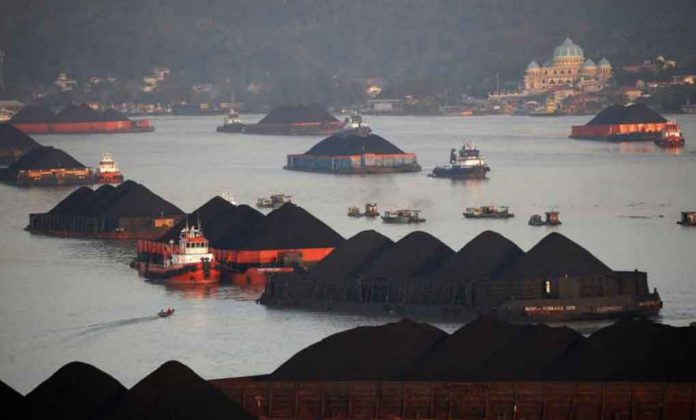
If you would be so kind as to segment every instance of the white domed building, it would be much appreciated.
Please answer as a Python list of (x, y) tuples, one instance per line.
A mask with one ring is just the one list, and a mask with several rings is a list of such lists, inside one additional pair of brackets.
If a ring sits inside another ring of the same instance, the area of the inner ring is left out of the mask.
[(585, 58), (583, 49), (573, 42), (569, 37), (564, 42), (555, 48), (552, 60), (547, 60), (541, 67), (536, 61), (532, 61), (527, 67), (524, 76), (525, 91), (529, 93), (539, 93), (559, 89), (572, 89), (592, 91), (597, 91), (603, 89), (612, 75), (612, 68), (610, 62), (604, 58), (597, 65), (593, 60)]

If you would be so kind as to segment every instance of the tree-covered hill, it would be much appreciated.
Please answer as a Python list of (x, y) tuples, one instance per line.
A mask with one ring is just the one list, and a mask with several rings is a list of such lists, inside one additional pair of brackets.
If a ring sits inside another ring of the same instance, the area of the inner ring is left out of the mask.
[(5, 74), (11, 84), (47, 83), (63, 70), (78, 78), (107, 74), (123, 78), (137, 78), (159, 64), (188, 74), (194, 80), (243, 86), (252, 81), (330, 80), (336, 78), (383, 77), (393, 81), (428, 80), (446, 89), (469, 91), (490, 89), (498, 72), (503, 80), (517, 79), (530, 59), (544, 60), (550, 56), (554, 46), (570, 35), (592, 58), (608, 57), (615, 65), (645, 60), (661, 54), (675, 59), (696, 61), (696, 0), (283, 0), (1, 0), (0, 5), (0, 49), (6, 53)]

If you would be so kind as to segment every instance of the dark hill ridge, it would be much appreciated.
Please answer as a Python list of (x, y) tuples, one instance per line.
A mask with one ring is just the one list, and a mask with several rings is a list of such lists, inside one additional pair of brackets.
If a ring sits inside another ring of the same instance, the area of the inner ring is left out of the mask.
[(59, 169), (82, 169), (86, 167), (64, 151), (48, 146), (42, 146), (33, 149), (24, 154), (20, 159), (16, 161), (6, 169), (2, 171), (5, 178), (11, 180), (15, 180), (20, 170), (36, 170)]
[(364, 275), (368, 277), (389, 277), (393, 278), (427, 276), (437, 267), (453, 255), (454, 251), (438, 239), (427, 233), (420, 231), (416, 231), (409, 234), (384, 251), (365, 271)]
[(365, 136), (355, 135), (342, 136), (344, 135), (333, 135), (324, 139), (305, 152), (304, 155), (327, 156), (337, 156), (358, 155), (367, 153), (378, 154), (403, 154), (404, 152), (393, 144), (380, 136), (373, 134)]
[(516, 280), (548, 277), (575, 276), (586, 276), (609, 275), (613, 271), (584, 248), (561, 234), (553, 232), (546, 236), (523, 256), (508, 270), (499, 277), (504, 280)]
[(665, 123), (667, 120), (659, 114), (643, 104), (635, 104), (626, 106), (614, 104), (608, 107), (603, 110), (587, 123), (587, 125), (606, 125), (619, 124), (642, 123)]
[(502, 272), (507, 269), (525, 253), (514, 243), (500, 234), (490, 231), (484, 231), (466, 244), (454, 255), (438, 268), (432, 277), (436, 280), (447, 282), (476, 281), (495, 278)]
[(78, 105), (72, 104), (65, 107), (55, 115), (55, 122), (96, 122), (103, 121), (102, 114), (88, 106), (87, 104)]
[(273, 249), (316, 248), (335, 247), (344, 241), (340, 235), (323, 222), (302, 208), (292, 203), (287, 203), (268, 214), (258, 228), (256, 235), (238, 249), (250, 250)]
[(55, 121), (55, 114), (47, 108), (33, 105), (28, 105), (23, 108), (10, 119), (9, 123), (12, 124), (41, 123), (49, 123)]
[(0, 125), (0, 148), (15, 148), (26, 151), (42, 146), (32, 138), (10, 124), (5, 123)]
[(432, 346), (448, 336), (444, 331), (427, 324), (418, 323), (408, 320), (372, 327), (359, 327), (332, 335), (304, 349), (290, 358), (270, 375), (270, 379), (343, 380), (393, 380), (400, 379), (403, 373), (412, 369), (427, 353)]
[(184, 214), (179, 208), (155, 194), (144, 186), (133, 181), (128, 180), (116, 187), (109, 185), (103, 185), (91, 194), (87, 192), (82, 188), (77, 190), (56, 205), (49, 213), (77, 216), (85, 216), (107, 218), (149, 216), (154, 217)]
[(393, 241), (385, 236), (373, 230), (368, 230), (361, 232), (346, 240), (340, 245), (330, 254), (318, 263), (309, 271), (308, 276), (314, 279), (330, 282), (346, 282), (355, 277), (361, 274), (362, 270), (367, 267), (387, 249), (395, 244)]
[(338, 120), (325, 108), (317, 104), (301, 105), (290, 105), (278, 106), (272, 109), (270, 113), (260, 120), (257, 124), (279, 124), (308, 123), (337, 122)]
[[(172, 228), (159, 239), (160, 242), (169, 242), (169, 240), (178, 240), (181, 231), (187, 224), (198, 226), (199, 224), (203, 227), (204, 233), (209, 240), (208, 233), (208, 227), (213, 227), (216, 223), (216, 219), (225, 218), (227, 214), (233, 214), (237, 206), (219, 196), (215, 196), (197, 209), (188, 215), (188, 220), (183, 220)], [(210, 229), (210, 234), (214, 234), (216, 229)]]
[(144, 378), (128, 391), (117, 408), (107, 419), (167, 419), (171, 420), (184, 419), (253, 419), (239, 405), (207, 382), (186, 366), (176, 361), (168, 361)]
[(126, 393), (126, 389), (114, 378), (93, 366), (80, 362), (71, 362), (61, 368), (27, 395), (26, 400), (32, 413), (32, 418), (45, 418), (88, 419), (97, 418), (111, 408)]

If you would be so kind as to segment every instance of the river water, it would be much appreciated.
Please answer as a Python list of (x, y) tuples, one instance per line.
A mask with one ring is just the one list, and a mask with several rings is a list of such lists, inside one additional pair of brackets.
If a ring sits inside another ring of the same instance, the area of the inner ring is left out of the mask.
[[(156, 117), (156, 132), (144, 134), (61, 136), (36, 136), (39, 142), (64, 149), (86, 165), (96, 165), (102, 152), (111, 151), (125, 174), (186, 211), (192, 211), (213, 196), (228, 192), (240, 203), (254, 203), (258, 197), (281, 191), (346, 237), (366, 229), (374, 229), (396, 240), (413, 230), (413, 226), (384, 225), (377, 220), (346, 218), (347, 207), (375, 200), (382, 208), (420, 208), (427, 222), (417, 227), (435, 235), (456, 250), (485, 229), (496, 230), (527, 250), (553, 229), (580, 243), (615, 270), (647, 270), (650, 286), (658, 289), (665, 303), (660, 321), (681, 326), (696, 320), (696, 294), (693, 284), (696, 271), (696, 229), (675, 225), (681, 210), (696, 208), (696, 116), (678, 115), (688, 146), (679, 153), (659, 150), (650, 143), (621, 145), (566, 139), (571, 125), (585, 123), (590, 117), (371, 117), (368, 121), (376, 132), (406, 151), (415, 152), (424, 169), (421, 173), (372, 176), (344, 176), (283, 171), (285, 155), (307, 151), (320, 138), (260, 136), (215, 133), (220, 117)], [(179, 359), (207, 379), (267, 373), (302, 348), (333, 333), (356, 326), (383, 323), (391, 318), (272, 310), (254, 303), (260, 291), (231, 286), (178, 290), (143, 281), (127, 264), (134, 255), (134, 243), (52, 238), (25, 233), (29, 212), (45, 212), (71, 192), (72, 188), (17, 188), (0, 184), (0, 379), (25, 394), (65, 363), (76, 359), (97, 365), (129, 387), (166, 360)], [(458, 147), (465, 138), (475, 142), (492, 167), (488, 180), (455, 182), (426, 177), (433, 166), (447, 162), (450, 148)], [(517, 217), (509, 220), (465, 220), (460, 213), (465, 207), (486, 204), (509, 205)], [(563, 225), (555, 228), (527, 226), (529, 215), (558, 208)], [(154, 314), (163, 307), (176, 308), (174, 317), (159, 320)], [(458, 328), (458, 324), (437, 324), (448, 332)], [(243, 119), (255, 122), (260, 116), (248, 115)], [(579, 329), (597, 327), (577, 324)]]

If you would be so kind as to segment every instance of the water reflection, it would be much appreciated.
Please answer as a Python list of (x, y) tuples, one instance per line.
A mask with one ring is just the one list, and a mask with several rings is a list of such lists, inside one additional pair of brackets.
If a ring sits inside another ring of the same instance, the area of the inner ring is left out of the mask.
[(240, 301), (255, 301), (263, 294), (264, 285), (244, 286), (240, 286), (235, 284), (223, 283), (211, 285), (183, 284), (164, 282), (155, 282), (150, 280), (146, 280), (148, 283), (162, 287), (167, 291), (167, 294), (189, 300), (199, 300), (212, 298), (215, 299), (230, 299)]

